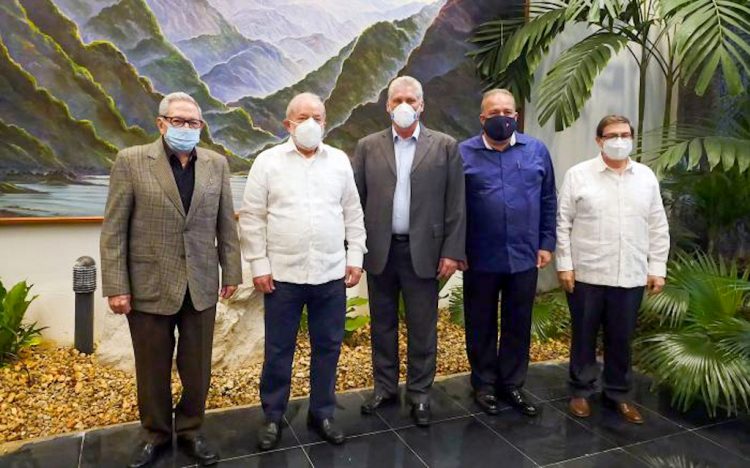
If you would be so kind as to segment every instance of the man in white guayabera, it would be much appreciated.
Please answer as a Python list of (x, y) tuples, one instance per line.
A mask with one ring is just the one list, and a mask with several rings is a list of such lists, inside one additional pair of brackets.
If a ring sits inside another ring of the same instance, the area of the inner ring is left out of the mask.
[(660, 293), (665, 282), (666, 265), (670, 243), (667, 220), (657, 179), (649, 168), (630, 159), (634, 133), (629, 120), (623, 116), (609, 115), (602, 119), (596, 129), (596, 141), (600, 149), (600, 154), (571, 168), (565, 176), (559, 196), (557, 224), (557, 267), (559, 280), (567, 295), (572, 321), (572, 336), (570, 366), (570, 380), (573, 394), (568, 409), (575, 416), (583, 418), (590, 416), (588, 397), (594, 393), (599, 372), (596, 360), (597, 331), (603, 327), (604, 360), (603, 383), (603, 402), (617, 410), (627, 422), (641, 424), (643, 419), (636, 406), (629, 401), (632, 384), (631, 361), (631, 341), (645, 288), (651, 293)]
[(346, 288), (355, 286), (360, 281), (366, 238), (362, 211), (350, 161), (345, 153), (322, 142), (326, 113), (323, 103), (315, 94), (301, 93), (289, 102), (284, 125), (292, 137), (288, 141), (263, 152), (257, 157), (249, 173), (240, 214), (242, 256), (251, 264), (254, 287), (265, 294), (265, 338), (264, 361), (260, 386), (261, 401), (266, 420), (258, 435), (259, 449), (269, 450), (277, 446), (281, 433), (281, 420), (286, 410), (290, 393), (292, 364), (297, 334), (303, 309), (306, 305), (312, 353), (310, 370), (311, 390), (307, 424), (324, 439), (333, 444), (344, 442), (344, 434), (334, 423), (336, 369), (344, 333), (346, 306)]

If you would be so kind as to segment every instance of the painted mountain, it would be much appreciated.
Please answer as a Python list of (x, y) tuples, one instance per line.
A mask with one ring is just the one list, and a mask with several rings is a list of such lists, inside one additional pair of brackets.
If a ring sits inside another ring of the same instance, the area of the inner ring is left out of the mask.
[(466, 53), (472, 47), (466, 41), (477, 24), (507, 13), (519, 1), (463, 0), (7, 0), (0, 1), (0, 217), (101, 216), (107, 191), (108, 172), (119, 148), (153, 141), (158, 135), (154, 122), (162, 95), (177, 90), (190, 93), (200, 103), (207, 126), (200, 143), (225, 155), (236, 174), (233, 183), (239, 199), (245, 174), (257, 152), (286, 138), (282, 122), (288, 100), (299, 92), (312, 91), (324, 98), (328, 113), (328, 141), (350, 152), (359, 137), (386, 127), (385, 92), (389, 82), (398, 75), (409, 74), (423, 81), (426, 99), (425, 124), (461, 139), (477, 131), (477, 103), (481, 88)]

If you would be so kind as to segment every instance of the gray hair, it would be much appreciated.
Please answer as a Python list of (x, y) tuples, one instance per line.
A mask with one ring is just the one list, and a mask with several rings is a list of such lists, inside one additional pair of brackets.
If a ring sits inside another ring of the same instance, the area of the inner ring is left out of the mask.
[(512, 92), (507, 89), (503, 88), (495, 88), (487, 91), (483, 94), (480, 108), (481, 106), (482, 112), (484, 109), (484, 105), (487, 100), (493, 97), (498, 95), (502, 95), (510, 97), (513, 101), (513, 105), (514, 109), (517, 109), (515, 97)]
[(301, 102), (306, 100), (310, 100), (314, 102), (320, 106), (323, 110), (323, 114), (325, 115), (325, 106), (323, 100), (316, 94), (309, 92), (304, 92), (296, 95), (290, 100), (287, 106), (286, 111), (286, 118), (290, 119), (296, 108)]
[(401, 76), (392, 80), (388, 88), (388, 100), (390, 100), (393, 94), (397, 88), (406, 87), (410, 87), (414, 89), (419, 100), (423, 100), (423, 89), (421, 83), (416, 79), (410, 76)]
[(184, 92), (174, 92), (166, 95), (164, 97), (161, 101), (158, 109), (159, 115), (164, 115), (166, 116), (169, 110), (169, 106), (174, 102), (178, 102), (180, 101), (192, 103), (198, 110), (199, 116), (202, 120), (202, 111), (200, 106), (194, 98), (188, 94)]

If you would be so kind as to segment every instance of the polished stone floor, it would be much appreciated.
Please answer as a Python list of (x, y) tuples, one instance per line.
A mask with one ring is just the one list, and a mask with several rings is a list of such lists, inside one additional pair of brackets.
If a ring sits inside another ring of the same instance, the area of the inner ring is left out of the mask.
[[(384, 409), (374, 416), (362, 417), (359, 408), (367, 392), (341, 394), (336, 418), (350, 436), (344, 445), (335, 447), (323, 442), (306, 428), (307, 399), (291, 401), (286, 417), (286, 426), (279, 449), (268, 453), (257, 453), (255, 432), (263, 417), (259, 407), (214, 411), (207, 415), (205, 433), (219, 449), (222, 457), (221, 467), (391, 467), (527, 467), (552, 465), (566, 467), (750, 467), (750, 419), (720, 417), (711, 420), (700, 408), (684, 414), (671, 409), (665, 396), (649, 392), (649, 381), (639, 375), (635, 399), (647, 420), (643, 427), (625, 423), (611, 411), (594, 402), (592, 416), (584, 421), (566, 414), (566, 367), (555, 364), (537, 364), (530, 368), (526, 389), (541, 408), (541, 416), (527, 418), (506, 407), (498, 416), (487, 416), (479, 412), (472, 400), (467, 376), (456, 376), (436, 383), (432, 401), (434, 424), (428, 428), (414, 427), (405, 404)], [(15, 452), (0, 458), (0, 467), (123, 467), (138, 433), (137, 424), (129, 424), (27, 445)], [(158, 465), (166, 467), (190, 466), (191, 460), (176, 450)]]

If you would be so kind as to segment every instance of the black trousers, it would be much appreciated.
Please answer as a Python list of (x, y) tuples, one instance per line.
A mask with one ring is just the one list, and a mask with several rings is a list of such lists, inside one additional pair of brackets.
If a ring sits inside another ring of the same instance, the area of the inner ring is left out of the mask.
[(637, 314), (644, 295), (644, 287), (626, 288), (603, 286), (576, 282), (573, 294), (567, 295), (572, 322), (571, 356), (569, 369), (571, 390), (575, 397), (588, 397), (596, 391), (596, 385), (599, 375), (599, 368), (596, 361), (596, 347), (598, 331), (603, 328), (604, 359), (603, 388), (605, 396), (616, 401), (628, 400), (631, 389), (631, 343), (636, 324)]
[[(138, 401), (141, 423), (148, 439), (157, 443), (171, 439), (173, 426), (172, 414), (171, 375), (174, 350), (177, 345), (176, 364), (183, 388), (180, 399), (174, 410), (174, 429), (178, 436), (192, 437), (197, 434), (204, 420), (205, 404), (210, 384), (213, 336), (216, 310), (215, 306), (202, 311), (195, 310), (187, 292), (181, 308), (175, 315), (160, 315), (133, 311), (127, 315), (135, 357)], [(179, 341), (175, 337), (175, 328), (179, 334)]]
[(398, 392), (399, 369), (398, 324), (399, 293), (403, 295), (406, 311), (406, 319), (408, 346), (407, 351), (407, 393), (411, 403), (427, 403), (436, 372), (438, 282), (436, 278), (420, 278), (414, 270), (408, 241), (394, 239), (392, 241), (388, 260), (384, 270), (380, 275), (368, 274), (368, 291), (370, 307), (372, 339), (372, 352), (375, 392), (387, 396), (394, 395)]
[[(504, 391), (523, 387), (528, 368), (532, 309), (537, 287), (538, 270), (534, 268), (523, 272), (506, 274), (474, 271), (470, 269), (463, 274), (464, 294), (464, 306), (467, 354), (471, 367), (471, 382), (474, 389), (480, 392)], [(499, 346), (498, 345), (498, 297), (502, 298), (500, 308), (501, 312)]]
[(264, 297), (265, 312), (264, 316), (265, 332), (264, 359), (260, 385), (261, 402), (267, 421), (280, 422), (286, 410), (290, 393), (292, 367), (297, 335), (303, 308), (306, 304), (308, 313), (308, 325), (311, 347), (310, 379), (311, 383), (310, 412), (313, 417), (319, 419), (332, 418), (335, 408), (336, 400), (335, 396), (336, 370), (344, 334), (346, 307), (346, 290), (344, 279), (340, 279), (319, 285), (299, 284), (275, 282), (275, 291)]

